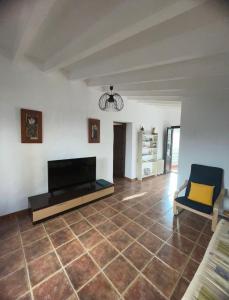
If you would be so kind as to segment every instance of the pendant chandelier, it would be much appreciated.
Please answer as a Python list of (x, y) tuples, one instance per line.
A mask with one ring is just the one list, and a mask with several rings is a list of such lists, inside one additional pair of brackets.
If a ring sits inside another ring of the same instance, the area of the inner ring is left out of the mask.
[(113, 93), (113, 86), (110, 86), (110, 92), (107, 92), (102, 95), (99, 100), (99, 108), (104, 111), (120, 111), (123, 109), (124, 105), (124, 103), (122, 97), (117, 93)]

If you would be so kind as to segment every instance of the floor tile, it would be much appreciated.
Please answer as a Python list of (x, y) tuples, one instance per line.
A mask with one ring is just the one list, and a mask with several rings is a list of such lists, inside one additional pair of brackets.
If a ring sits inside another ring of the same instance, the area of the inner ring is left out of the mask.
[(138, 237), (144, 232), (144, 230), (141, 226), (134, 222), (131, 222), (126, 225), (121, 228), (125, 231), (131, 236), (136, 239)]
[(32, 297), (30, 292), (29, 292), (24, 295), (25, 296), (20, 297), (20, 300), (32, 300)]
[(55, 248), (73, 239), (74, 237), (73, 233), (72, 232), (69, 228), (64, 228), (50, 235), (50, 238)]
[(112, 282), (121, 294), (127, 287), (135, 278), (137, 275), (137, 271), (121, 256), (119, 256), (110, 264), (106, 267), (104, 271), (105, 273)]
[(110, 197), (103, 199), (104, 202), (109, 205), (117, 204), (119, 201), (115, 198), (111, 196), (112, 197)]
[(149, 208), (153, 206), (156, 202), (160, 201), (160, 198), (153, 196), (152, 197), (148, 197), (141, 201), (142, 204), (147, 206), (148, 208), (149, 211)]
[(165, 300), (164, 296), (163, 296), (149, 283), (142, 277), (140, 276), (131, 286), (125, 294), (125, 300)]
[(115, 204), (111, 206), (111, 207), (120, 212), (128, 208), (128, 206), (121, 202), (119, 202)]
[(114, 216), (119, 212), (111, 207), (108, 207), (106, 208), (102, 211), (102, 213), (105, 217), (110, 218)]
[(164, 213), (160, 212), (162, 211), (157, 210), (156, 211), (154, 207), (153, 207), (148, 210), (147, 211), (145, 214), (146, 216), (156, 221), (158, 219), (162, 216), (163, 216)]
[(10, 215), (5, 215), (0, 217), (0, 223), (1, 231), (12, 226), (13, 226), (17, 225), (18, 219), (18, 217), (13, 214), (8, 214)]
[(80, 299), (84, 300), (116, 300), (120, 299), (120, 298), (114, 289), (104, 275), (100, 273), (100, 274), (95, 277), (95, 278), (82, 288), (78, 294)]
[(97, 214), (92, 214), (94, 215), (90, 216), (87, 218), (88, 222), (95, 226), (100, 224), (106, 221), (108, 219), (101, 214), (99, 213), (95, 213)]
[(131, 208), (138, 210), (137, 211), (141, 213), (147, 212), (145, 211), (148, 209), (147, 206), (144, 205), (140, 203), (136, 204)]
[(56, 218), (56, 219), (49, 221), (48, 222), (44, 224), (46, 229), (47, 233), (50, 234), (66, 226), (66, 225), (62, 218)]
[(202, 233), (199, 238), (197, 242), (199, 245), (205, 248), (207, 248), (209, 243), (211, 239), (211, 236), (209, 235), (205, 235), (207, 234)]
[(195, 230), (190, 227), (186, 226), (183, 223), (177, 230), (178, 233), (191, 240), (195, 242), (198, 238), (200, 234), (201, 233)]
[(192, 253), (191, 257), (195, 260), (200, 263), (202, 260), (206, 251), (206, 249), (198, 245), (196, 245)]
[(44, 238), (38, 241), (28, 245), (24, 247), (25, 255), (27, 262), (29, 262), (36, 258), (40, 257), (40, 256), (45, 254), (51, 251), (52, 250), (52, 246), (48, 238)]
[(187, 255), (189, 255), (193, 249), (195, 244), (190, 240), (180, 235), (181, 234), (174, 233), (171, 238), (166, 242), (169, 244), (177, 248), (181, 251), (185, 253)]
[(102, 242), (90, 251), (90, 253), (94, 259), (98, 264), (98, 265), (102, 268), (114, 258), (119, 253), (106, 241), (102, 241)]
[(131, 242), (132, 244), (133, 239), (126, 233), (122, 230), (120, 229), (108, 237), (109, 240), (115, 248), (116, 248), (120, 251), (124, 250)]
[(21, 243), (19, 235), (14, 236), (16, 237), (12, 237), (10, 238), (0, 242), (0, 257), (9, 253), (10, 252), (17, 250), (15, 249), (21, 248)]
[(120, 228), (116, 226), (113, 222), (109, 221), (105, 222), (101, 224), (96, 227), (98, 231), (102, 233), (103, 235), (108, 236), (113, 233), (119, 229)]
[(73, 285), (76, 290), (80, 288), (83, 285), (99, 271), (97, 267), (92, 260), (86, 253), (85, 255), (76, 260), (66, 267), (66, 270)]
[(171, 300), (178, 300), (182, 299), (183, 296), (185, 292), (189, 285), (189, 282), (183, 278), (181, 277), (172, 295)]
[(76, 235), (78, 235), (82, 234), (92, 228), (92, 226), (85, 220), (83, 220), (70, 226), (73, 231)]
[(134, 219), (135, 222), (142, 226), (146, 229), (148, 229), (154, 222), (155, 224), (155, 221), (144, 215), (141, 215)]
[(46, 233), (43, 227), (44, 226), (39, 226), (34, 228), (21, 233), (22, 241), (24, 245), (31, 243), (46, 236)]
[(133, 264), (134, 266), (140, 270), (142, 270), (152, 257), (152, 255), (139, 244), (136, 242), (135, 242), (129, 246), (123, 253), (126, 258), (130, 260)]
[(81, 214), (78, 212), (73, 212), (63, 215), (63, 218), (68, 225), (70, 225), (80, 221), (82, 218)]
[(152, 225), (149, 228), (149, 229), (152, 233), (160, 238), (160, 239), (165, 240), (166, 240), (172, 235), (173, 231), (170, 230), (162, 225), (158, 224), (160, 223), (156, 223)]
[(8, 254), (0, 258), (0, 278), (18, 270), (24, 267), (25, 264), (24, 259), (23, 251), (21, 249), (16, 251), (15, 251)]
[(179, 214), (178, 216), (174, 216), (172, 211), (170, 211), (168, 212), (156, 221), (159, 223), (165, 226), (171, 230), (174, 230), (179, 228), (180, 223), (179, 218)]
[(14, 221), (13, 223), (7, 224), (8, 223), (1, 224), (0, 229), (0, 241), (7, 239), (14, 236), (18, 234), (19, 229), (16, 223)]
[(85, 217), (87, 217), (96, 213), (98, 211), (90, 205), (87, 205), (83, 207), (79, 210), (81, 214)]
[(130, 192), (132, 191), (128, 189), (128, 190), (121, 192), (113, 196), (118, 200), (120, 201), (124, 201), (126, 197), (127, 198), (129, 197), (134, 193)]
[(94, 229), (92, 229), (90, 230), (79, 237), (79, 239), (86, 249), (90, 249), (99, 243), (103, 238), (103, 237), (99, 232)]
[(33, 290), (34, 298), (36, 300), (42, 300), (46, 299), (53, 300), (66, 300), (74, 293), (66, 276), (63, 271), (61, 271), (42, 283)]
[(185, 264), (187, 261), (188, 257), (183, 253), (174, 247), (165, 244), (160, 250), (157, 254), (157, 258), (158, 257), (163, 261), (173, 268), (179, 272), (181, 272), (184, 268)]
[(181, 275), (184, 277), (188, 280), (191, 281), (197, 270), (199, 266), (199, 265), (200, 264), (195, 261), (191, 259), (190, 259), (184, 270), (183, 274)]
[(151, 233), (149, 232), (147, 232), (138, 238), (138, 242), (148, 249), (150, 251), (153, 253), (156, 253), (159, 249), (163, 243), (164, 242), (157, 237)]
[(27, 276), (25, 268), (23, 268), (13, 273), (8, 276), (1, 279), (0, 282), (0, 299), (5, 300), (11, 300), (16, 299), (24, 294), (28, 291)]
[(131, 219), (133, 219), (137, 217), (140, 213), (136, 210), (132, 208), (129, 208), (127, 209), (123, 211), (122, 210), (122, 214), (123, 214)]
[(57, 249), (57, 252), (63, 265), (64, 265), (75, 259), (85, 252), (83, 248), (78, 240), (75, 239), (63, 245)]
[(208, 235), (211, 236), (213, 235), (213, 233), (211, 229), (212, 224), (210, 223), (212, 222), (208, 221), (205, 226), (204, 231), (203, 229), (203, 233)]
[(174, 288), (179, 276), (179, 273), (178, 273), (167, 265), (165, 264), (155, 257), (149, 264), (145, 269), (143, 273), (165, 296), (170, 297), (171, 294)]
[(105, 201), (101, 200), (99, 201), (98, 201), (94, 203), (93, 203), (92, 207), (93, 205), (93, 209), (94, 208), (98, 211), (104, 210), (107, 206), (104, 202)]
[(194, 229), (198, 231), (201, 231), (203, 228), (205, 224), (205, 222), (201, 222), (198, 218), (200, 217), (198, 215), (195, 219), (197, 220), (193, 220), (192, 218), (186, 217), (181, 221), (181, 223), (187, 226), (189, 226)]
[(29, 274), (32, 287), (33, 286), (37, 284), (55, 272), (61, 267), (57, 257), (55, 253), (53, 252), (52, 252), (35, 260), (28, 264)]
[(26, 216), (28, 217), (22, 218), (22, 219), (18, 221), (19, 227), (20, 232), (23, 232), (30, 229), (37, 228), (35, 227), (40, 226), (40, 224), (34, 225), (32, 222), (31, 217), (30, 217)]
[(114, 223), (119, 227), (121, 227), (128, 223), (129, 221), (130, 223), (130, 219), (123, 215), (123, 214), (120, 213), (116, 215), (110, 220)]

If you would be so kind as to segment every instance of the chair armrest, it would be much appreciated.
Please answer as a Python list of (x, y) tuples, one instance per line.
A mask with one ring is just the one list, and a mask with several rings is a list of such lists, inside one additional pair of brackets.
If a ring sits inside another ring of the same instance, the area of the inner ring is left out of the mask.
[(178, 189), (174, 194), (174, 199), (176, 199), (181, 191), (186, 188), (188, 184), (188, 180), (185, 180), (184, 184), (179, 188)]
[(218, 212), (219, 208), (221, 203), (224, 198), (225, 194), (225, 190), (226, 189), (222, 188), (219, 195), (216, 200), (214, 204), (213, 209), (214, 212)]

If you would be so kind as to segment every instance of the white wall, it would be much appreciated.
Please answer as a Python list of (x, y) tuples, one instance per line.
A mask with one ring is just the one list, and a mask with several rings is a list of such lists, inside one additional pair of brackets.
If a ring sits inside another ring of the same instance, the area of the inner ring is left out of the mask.
[[(73, 83), (68, 81), (60, 74), (46, 74), (39, 71), (32, 65), (25, 62), (17, 65), (0, 56), (0, 175), (0, 215), (27, 208), (27, 196), (47, 192), (47, 161), (51, 160), (76, 157), (97, 156), (97, 178), (102, 178), (112, 181), (113, 163), (113, 120), (132, 123), (129, 129), (132, 135), (130, 143), (132, 144), (131, 157), (127, 165), (126, 175), (132, 178), (136, 176), (136, 133), (141, 124), (147, 129), (158, 128), (159, 134), (162, 134), (164, 126), (178, 124), (180, 116), (179, 109), (161, 108), (134, 103), (125, 102), (125, 109), (119, 113), (109, 113), (100, 111), (97, 104), (100, 93), (87, 87), (83, 82)], [(20, 107), (43, 111), (43, 144), (20, 144)], [(101, 144), (87, 144), (87, 117), (97, 118), (101, 119)], [(162, 147), (162, 141), (160, 141), (159, 155), (161, 155)], [(168, 112), (171, 120), (163, 120), (168, 118)]]
[[(179, 184), (183, 183), (184, 179), (188, 178), (190, 171), (190, 167), (192, 163), (196, 163), (224, 168), (224, 183), (226, 188), (229, 188), (229, 96), (223, 95), (221, 91), (213, 95), (194, 97), (188, 99), (182, 103), (181, 128), (180, 153), (179, 160), (179, 175), (178, 180)], [(228, 199), (225, 203), (225, 206), (228, 206)]]

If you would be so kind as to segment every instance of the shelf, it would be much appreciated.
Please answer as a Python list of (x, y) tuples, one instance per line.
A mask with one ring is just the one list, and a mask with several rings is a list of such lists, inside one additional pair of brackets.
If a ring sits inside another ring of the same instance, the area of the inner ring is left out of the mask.
[(158, 148), (144, 146), (141, 148), (146, 149), (156, 149)]
[(155, 175), (154, 173), (151, 173), (148, 175), (143, 174), (142, 178), (143, 176), (143, 178), (152, 176), (156, 176)]
[[(158, 134), (147, 134), (143, 132), (139, 132), (138, 137), (138, 141), (137, 172), (137, 177), (141, 179), (145, 177), (153, 176), (157, 175), (157, 166), (158, 138)], [(148, 176), (147, 174), (146, 176), (144, 172), (149, 172)]]

